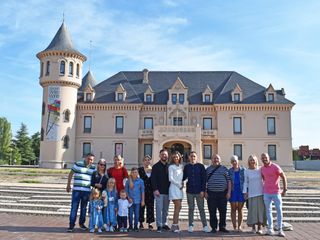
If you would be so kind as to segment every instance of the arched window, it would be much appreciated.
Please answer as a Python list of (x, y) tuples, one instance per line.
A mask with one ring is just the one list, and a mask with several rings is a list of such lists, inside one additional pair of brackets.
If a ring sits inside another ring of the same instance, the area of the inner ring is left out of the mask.
[(76, 77), (79, 77), (80, 71), (80, 66), (79, 62), (76, 66)]
[(42, 142), (44, 139), (44, 130), (45, 129), (41, 128), (40, 139)]
[(69, 122), (70, 120), (70, 109), (69, 111), (68, 109), (64, 111), (64, 122)]
[(69, 142), (70, 140), (68, 135), (65, 135), (63, 138), (63, 147), (64, 149), (68, 149), (69, 147)]
[(40, 72), (40, 77), (42, 77), (43, 76), (44, 64), (45, 63), (41, 62), (41, 66), (39, 67), (41, 67)]
[(69, 65), (69, 76), (73, 76), (73, 62), (70, 62)]
[(65, 74), (65, 61), (61, 61), (60, 64), (60, 74), (63, 75)]
[(46, 66), (46, 75), (47, 77), (50, 73), (50, 61), (47, 61)]

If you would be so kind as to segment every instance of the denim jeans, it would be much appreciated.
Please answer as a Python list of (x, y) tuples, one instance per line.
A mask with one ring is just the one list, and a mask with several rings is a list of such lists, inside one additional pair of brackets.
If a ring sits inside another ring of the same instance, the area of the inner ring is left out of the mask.
[(134, 227), (138, 227), (139, 218), (140, 208), (140, 203), (136, 204), (132, 204), (132, 205), (129, 209), (129, 226), (132, 227), (133, 225), (133, 214), (134, 216)]
[(72, 198), (70, 215), (69, 220), (69, 226), (70, 228), (74, 228), (77, 216), (77, 213), (79, 205), (80, 203), (80, 212), (79, 225), (81, 225), (85, 223), (86, 217), (87, 207), (89, 199), (90, 193), (89, 191), (81, 191), (76, 190), (72, 191)]
[(283, 216), (282, 211), (282, 199), (280, 193), (276, 194), (267, 194), (265, 193), (263, 197), (266, 210), (268, 229), (273, 229), (273, 225), (272, 206), (272, 201), (274, 202), (277, 214), (277, 221), (278, 229), (281, 230), (282, 230), (282, 220)]
[(160, 196), (159, 197), (155, 197), (156, 205), (156, 223), (157, 227), (162, 227), (165, 225), (167, 225), (167, 220), (169, 204), (169, 198), (167, 194), (160, 194)]
[(195, 205), (194, 201), (196, 198), (197, 205), (200, 215), (201, 220), (203, 227), (207, 226), (207, 222), (204, 207), (204, 198), (202, 198), (201, 199), (200, 194), (195, 194), (187, 193), (188, 212), (188, 216), (189, 226), (193, 226), (194, 216), (194, 211)]
[(218, 223), (217, 214), (217, 208), (219, 212), (219, 228), (220, 230), (226, 228), (226, 224), (227, 204), (227, 200), (226, 195), (227, 191), (220, 192), (216, 192), (208, 191), (208, 196), (207, 200), (208, 208), (210, 216), (210, 224), (211, 228), (217, 230)]

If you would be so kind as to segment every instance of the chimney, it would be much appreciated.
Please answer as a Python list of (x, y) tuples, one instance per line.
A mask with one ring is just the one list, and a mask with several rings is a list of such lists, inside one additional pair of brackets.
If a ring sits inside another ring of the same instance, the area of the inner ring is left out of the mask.
[(284, 88), (281, 88), (281, 92), (283, 96), (285, 96), (285, 92)]
[(148, 76), (149, 70), (147, 69), (143, 69), (143, 83), (147, 83), (148, 84), (149, 83), (149, 79)]

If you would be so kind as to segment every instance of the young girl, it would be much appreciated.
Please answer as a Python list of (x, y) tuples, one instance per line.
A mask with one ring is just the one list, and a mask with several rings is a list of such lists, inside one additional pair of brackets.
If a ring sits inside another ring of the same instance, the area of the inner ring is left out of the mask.
[[(132, 206), (129, 209), (129, 230), (133, 230), (137, 232), (139, 231), (138, 226), (139, 219), (140, 207), (145, 205), (145, 197), (144, 184), (143, 180), (139, 178), (138, 171), (139, 170), (135, 167), (134, 166), (131, 170), (129, 181), (126, 182), (125, 189), (127, 191), (128, 195), (128, 199), (131, 204), (132, 202)], [(133, 224), (133, 215), (134, 217), (134, 228), (132, 228)]]
[(99, 189), (95, 188), (93, 188), (91, 192), (89, 207), (90, 213), (90, 219), (89, 228), (91, 233), (94, 233), (96, 227), (97, 229), (98, 227), (98, 232), (101, 233), (102, 231), (101, 229), (103, 225), (102, 209), (104, 205), (103, 201), (101, 199), (100, 193)]
[(120, 198), (118, 201), (118, 217), (117, 215), (118, 223), (118, 227), (120, 228), (120, 232), (127, 232), (128, 211), (129, 207), (133, 206), (132, 205), (127, 199), (127, 194), (125, 190), (124, 189), (120, 191)]
[(107, 231), (113, 232), (117, 224), (116, 211), (117, 213), (117, 193), (115, 184), (115, 180), (114, 178), (110, 178), (107, 183), (107, 188), (103, 191), (103, 195), (105, 200), (104, 215), (104, 222), (106, 225), (106, 231), (109, 232)]

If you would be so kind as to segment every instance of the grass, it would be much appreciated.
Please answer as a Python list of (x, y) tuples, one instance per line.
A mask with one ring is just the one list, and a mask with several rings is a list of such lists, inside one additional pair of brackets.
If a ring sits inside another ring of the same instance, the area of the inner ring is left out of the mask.
[(35, 174), (68, 174), (70, 170), (68, 169), (50, 169), (32, 168), (7, 168), (3, 167), (5, 168), (0, 168), (0, 172), (3, 173), (18, 173)]
[(42, 183), (42, 182), (38, 180), (27, 179), (19, 181), (19, 183)]

